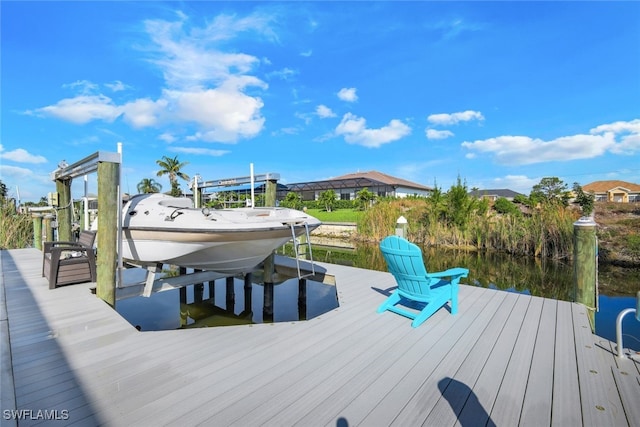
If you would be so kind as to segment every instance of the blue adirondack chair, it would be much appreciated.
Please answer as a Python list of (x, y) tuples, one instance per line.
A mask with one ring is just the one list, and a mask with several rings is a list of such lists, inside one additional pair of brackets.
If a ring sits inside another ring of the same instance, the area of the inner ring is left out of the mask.
[[(421, 251), (419, 247), (403, 238), (393, 235), (382, 240), (380, 247), (389, 271), (394, 277), (398, 285), (397, 289), (378, 309), (378, 314), (388, 310), (412, 319), (412, 327), (417, 327), (449, 301), (451, 314), (456, 314), (458, 306), (458, 288), (459, 280), (463, 277), (467, 277), (469, 270), (465, 268), (453, 268), (442, 272), (428, 273), (424, 264)], [(406, 306), (411, 306), (412, 301), (422, 303), (419, 312), (406, 310), (396, 304), (402, 303)]]

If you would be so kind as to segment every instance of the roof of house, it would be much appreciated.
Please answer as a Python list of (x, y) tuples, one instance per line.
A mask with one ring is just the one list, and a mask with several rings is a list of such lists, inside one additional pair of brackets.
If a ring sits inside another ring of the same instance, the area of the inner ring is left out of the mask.
[(606, 181), (596, 181), (583, 186), (583, 190), (587, 192), (603, 193), (616, 188), (623, 188), (633, 192), (640, 191), (640, 185), (633, 183), (617, 180), (608, 180)]
[(470, 192), (469, 195), (476, 197), (491, 196), (509, 198), (513, 198), (517, 196), (522, 194), (509, 189), (484, 189), (482, 190), (475, 190)]
[(432, 190), (432, 188), (410, 181), (376, 171), (370, 171), (366, 172), (359, 172), (348, 174), (330, 179), (331, 180), (352, 180), (365, 178), (370, 180), (379, 182), (388, 185), (406, 187), (427, 190)]
[(369, 171), (367, 172), (359, 172), (348, 174), (325, 180), (302, 183), (288, 184), (289, 188), (293, 190), (309, 190), (327, 188), (332, 188), (336, 189), (343, 188), (361, 188), (371, 186), (378, 186), (383, 185), (407, 188), (431, 192), (432, 188), (427, 186), (403, 179), (395, 177), (376, 171)]

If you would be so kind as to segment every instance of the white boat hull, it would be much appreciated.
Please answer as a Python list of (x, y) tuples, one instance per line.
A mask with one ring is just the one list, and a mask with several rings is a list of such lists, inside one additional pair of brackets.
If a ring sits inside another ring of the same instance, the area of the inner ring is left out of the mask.
[(292, 224), (296, 236), (306, 233), (305, 224), (310, 231), (321, 224), (318, 220), (302, 212), (284, 208), (247, 208), (207, 211), (180, 206), (180, 203), (186, 204), (186, 199), (177, 199), (157, 194), (152, 197), (140, 196), (129, 202), (124, 209), (123, 232), (123, 258), (142, 264), (170, 264), (190, 268), (215, 271), (232, 274), (251, 271), (275, 249), (292, 239)]

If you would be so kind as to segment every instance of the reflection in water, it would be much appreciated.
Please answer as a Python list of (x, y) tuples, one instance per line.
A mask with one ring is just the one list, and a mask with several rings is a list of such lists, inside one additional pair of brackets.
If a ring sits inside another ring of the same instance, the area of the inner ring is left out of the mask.
[(285, 322), (311, 319), (338, 307), (336, 287), (317, 282), (306, 280), (291, 279), (281, 283), (263, 285), (254, 283), (249, 279), (241, 279), (227, 278), (204, 284), (197, 284), (174, 290), (156, 293), (149, 298), (139, 297), (116, 301), (116, 311), (131, 323), (142, 331), (221, 326), (242, 325), (273, 322)]

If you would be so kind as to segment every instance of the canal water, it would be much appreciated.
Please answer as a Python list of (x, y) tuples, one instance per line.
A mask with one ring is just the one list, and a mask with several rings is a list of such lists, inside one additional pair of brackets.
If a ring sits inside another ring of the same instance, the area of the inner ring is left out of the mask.
[(139, 330), (144, 331), (226, 326), (306, 320), (317, 317), (338, 307), (336, 286), (308, 280), (301, 284), (297, 278), (271, 284), (251, 283), (245, 285), (244, 280), (233, 278), (231, 282), (221, 279), (201, 285), (193, 285), (178, 289), (155, 293), (148, 297), (140, 296), (116, 301), (116, 311)]

